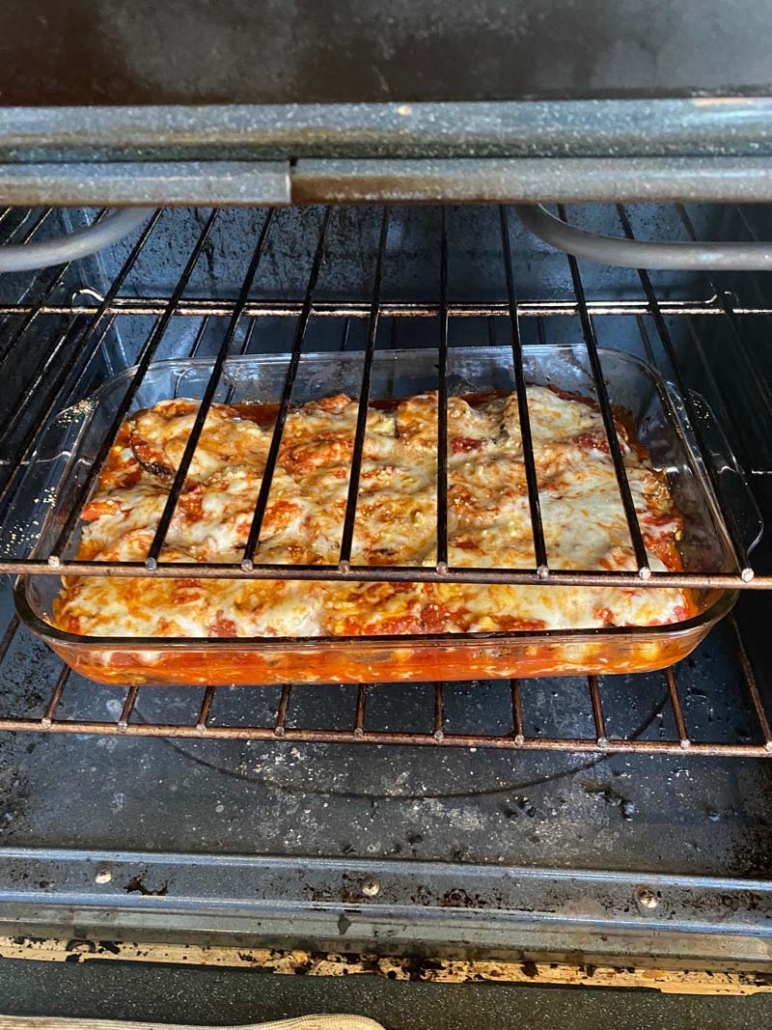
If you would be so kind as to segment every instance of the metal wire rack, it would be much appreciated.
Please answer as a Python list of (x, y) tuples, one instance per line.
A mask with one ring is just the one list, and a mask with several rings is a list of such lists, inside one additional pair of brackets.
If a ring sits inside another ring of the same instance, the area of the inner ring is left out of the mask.
[[(0, 311), (22, 317), (0, 357), (0, 367), (11, 360), (33, 322), (47, 311), (88, 316), (67, 366), (55, 366), (64, 338), (58, 339), (13, 409), (0, 420), (0, 438), (16, 430), (33, 400), (42, 408), (38, 425), (77, 395), (84, 369), (102, 346), (117, 318), (147, 314), (154, 320), (137, 360), (135, 372), (95, 458), (50, 548), (31, 557), (17, 554), (0, 558), (0, 571), (69, 575), (101, 575), (174, 577), (191, 573), (159, 558), (203, 426), (239, 326), (267, 314), (291, 318), (294, 328), (287, 372), (265, 470), (241, 563), (196, 563), (196, 577), (396, 580), (606, 586), (666, 585), (689, 588), (770, 588), (772, 577), (754, 570), (733, 514), (724, 513), (736, 570), (717, 573), (653, 570), (649, 562), (616, 431), (597, 340), (595, 320), (606, 313), (636, 317), (646, 349), (652, 350), (641, 318), (650, 317), (694, 425), (700, 426), (667, 327), (666, 316), (692, 312), (722, 314), (759, 397), (759, 405), (772, 426), (772, 397), (725, 294), (716, 289), (713, 301), (660, 303), (646, 272), (639, 273), (645, 300), (612, 304), (587, 301), (578, 262), (567, 257), (575, 298), (573, 302), (519, 304), (507, 212), (501, 208), (501, 253), (506, 282), (507, 301), (489, 305), (451, 305), (448, 295), (448, 234), (444, 209), (440, 237), (440, 271), (436, 304), (381, 303), (381, 287), (387, 256), (388, 209), (384, 209), (370, 303), (315, 304), (316, 285), (325, 255), (331, 209), (327, 209), (321, 224), (303, 300), (295, 304), (249, 300), (273, 228), (271, 211), (262, 223), (238, 296), (232, 301), (184, 300), (186, 289), (209, 240), (219, 212), (210, 212), (167, 301), (123, 298), (118, 295), (156, 228), (161, 212), (151, 219), (100, 303), (67, 309), (50, 304), (51, 296), (67, 270), (63, 269), (34, 305), (5, 305)], [(544, 318), (563, 315), (578, 315), (637, 567), (628, 571), (552, 569), (546, 552), (524, 382), (521, 324), (528, 317)], [(447, 375), (449, 319), (472, 316), (507, 319), (519, 408), (535, 558), (534, 567), (469, 569), (449, 566), (447, 559)], [(354, 566), (350, 558), (370, 377), (377, 326), (385, 316), (395, 321), (428, 315), (437, 318), (440, 334), (437, 342), (439, 405), (438, 448), (437, 559), (433, 566)], [(311, 317), (327, 315), (366, 321), (368, 339), (362, 355), (362, 385), (349, 496), (338, 564), (277, 566), (259, 561), (259, 542), (284, 427)], [(72, 557), (72, 547), (82, 510), (118, 432), (173, 319), (191, 315), (203, 320), (227, 318), (227, 326), (212, 366), (212, 374), (152, 546), (144, 562), (86, 561)], [(0, 504), (9, 499), (36, 444), (35, 425), (17, 447), (19, 459), (3, 487)], [(628, 216), (621, 206), (618, 214), (625, 233), (632, 234)], [(67, 368), (80, 369), (73, 379)], [(705, 465), (715, 481), (710, 460)], [(694, 350), (703, 354), (698, 338)]]
[[(446, 216), (442, 217), (440, 276), (436, 302), (383, 301), (381, 291), (389, 214), (384, 211), (370, 302), (317, 300), (314, 291), (324, 257), (330, 213), (324, 214), (303, 299), (252, 299), (251, 290), (273, 226), (270, 212), (263, 222), (237, 298), (186, 298), (186, 290), (218, 217), (217, 210), (208, 216), (169, 297), (120, 296), (124, 284), (158, 228), (160, 210), (148, 223), (103, 297), (79, 293), (72, 304), (56, 299), (68, 268), (60, 270), (33, 300), (0, 303), (0, 316), (14, 321), (0, 351), (0, 370), (10, 365), (37, 320), (53, 315), (73, 319), (62, 329), (11, 410), (0, 414), (0, 441), (21, 429), (16, 458), (0, 488), (0, 501), (9, 504), (36, 445), (39, 425), (79, 396), (88, 369), (102, 351), (113, 327), (123, 319), (150, 318), (153, 324), (138, 355), (135, 376), (112, 428), (50, 555), (34, 559), (16, 557), (0, 561), (0, 571), (150, 575), (180, 575), (180, 569), (157, 561), (163, 541), (163, 523), (145, 563), (126, 567), (78, 562), (64, 557), (99, 467), (173, 318), (195, 319), (198, 326), (189, 356), (195, 356), (207, 326), (223, 318), (228, 322), (215, 361), (214, 385), (241, 325), (246, 341), (259, 318), (289, 319), (294, 328), (294, 338), (278, 423), (285, 417), (310, 318), (343, 319), (343, 347), (354, 320), (366, 327), (361, 397), (365, 404), (378, 322), (390, 318), (394, 333), (407, 319), (433, 319), (439, 321), (438, 360), (441, 372), (447, 359), (449, 319), (476, 318), (507, 325), (516, 382), (523, 386), (521, 326), (534, 319), (540, 339), (547, 319), (575, 318), (581, 323), (638, 564), (634, 573), (567, 573), (550, 571), (540, 523), (533, 457), (526, 443), (525, 456), (536, 561), (533, 569), (500, 572), (507, 581), (608, 584), (610, 574), (618, 585), (668, 579), (669, 585), (772, 588), (772, 577), (753, 568), (736, 528), (728, 518), (737, 560), (737, 573), (718, 576), (655, 573), (649, 568), (616, 437), (598, 353), (596, 325), (606, 315), (634, 320), (650, 362), (659, 363), (646, 326), (652, 323), (668, 370), (687, 399), (689, 394), (669, 326), (673, 319), (720, 320), (748, 374), (753, 404), (772, 425), (772, 403), (758, 359), (744, 332), (743, 319), (772, 315), (772, 306), (741, 304), (712, 282), (713, 295), (706, 299), (659, 299), (648, 274), (640, 271), (641, 298), (613, 300), (587, 300), (579, 265), (568, 258), (573, 299), (522, 301), (518, 298), (508, 214), (502, 209), (499, 222), (507, 299), (482, 303), (453, 303), (448, 298), (448, 242)], [(223, 687), (189, 688), (201, 694), (197, 715), (186, 723), (144, 719), (138, 709), (139, 688), (126, 688), (120, 714), (115, 720), (84, 719), (62, 713), (71, 672), (62, 664), (42, 715), (25, 710), (0, 718), (0, 731), (7, 731), (339, 743), (404, 744), (438, 747), (487, 747), (515, 751), (522, 750), (772, 757), (772, 731), (737, 621), (730, 619), (733, 653), (740, 674), (743, 703), (755, 721), (754, 740), (691, 739), (675, 667), (661, 673), (675, 729), (671, 737), (651, 740), (607, 731), (602, 679), (587, 677), (585, 688), (595, 732), (582, 737), (526, 733), (527, 707), (519, 681), (512, 681), (509, 725), (496, 733), (484, 731), (455, 732), (446, 725), (445, 710), (449, 684), (433, 683), (433, 717), (424, 729), (400, 732), (369, 727), (368, 710), (379, 693), (401, 688), (384, 685), (349, 687), (350, 720), (338, 729), (322, 729), (289, 725), (289, 717), (299, 696), (315, 687), (283, 687), (273, 718), (226, 724), (211, 717)], [(252, 529), (241, 566), (196, 568), (196, 575), (277, 577), (277, 566), (261, 566), (255, 559), (268, 486), (256, 500)], [(355, 459), (338, 567), (284, 570), (286, 575), (331, 578), (351, 576), (349, 562), (356, 496)], [(460, 571), (446, 568), (447, 494), (439, 483), (437, 564), (416, 577), (416, 568), (395, 571), (406, 578), (457, 579)], [(8, 669), (17, 635), (26, 632), (13, 617), (0, 642), (0, 689)], [(170, 497), (169, 516), (179, 494), (214, 386), (209, 391)], [(712, 367), (700, 333), (691, 325), (691, 345), (708, 374)], [(447, 444), (444, 378), (440, 373), (440, 459)], [(621, 205), (616, 212), (625, 235), (633, 236), (629, 215)], [(354, 453), (361, 455), (365, 419), (359, 417)], [(271, 450), (266, 483), (275, 464), (279, 440), (278, 432)], [(30, 238), (50, 214), (46, 211), (24, 234)], [(687, 233), (695, 233), (686, 211), (678, 208)], [(528, 426), (527, 406), (522, 388), (521, 423)], [(34, 426), (25, 427), (25, 413), (35, 410)], [(717, 404), (730, 408), (716, 383)], [(241, 687), (245, 698), (258, 688)], [(352, 575), (363, 579), (369, 572), (359, 569)], [(68, 362), (57, 361), (67, 346)]]

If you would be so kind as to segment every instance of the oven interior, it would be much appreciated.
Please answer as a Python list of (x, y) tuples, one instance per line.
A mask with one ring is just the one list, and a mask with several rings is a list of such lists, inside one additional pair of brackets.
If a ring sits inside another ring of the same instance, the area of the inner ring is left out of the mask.
[[(6, 933), (47, 933), (146, 940), (156, 937), (427, 953), (577, 955), (762, 967), (768, 962), (772, 900), (770, 662), (768, 647), (770, 544), (768, 535), (749, 554), (754, 578), (736, 579), (740, 603), (687, 660), (662, 672), (636, 675), (413, 684), (127, 688), (97, 685), (71, 672), (14, 615), (11, 575), (4, 576), (0, 609), (0, 921)], [(40, 512), (19, 487), (30, 464), (58, 458), (40, 451), (40, 426), (114, 376), (141, 362), (152, 340), (156, 359), (217, 356), (237, 312), (229, 354), (289, 353), (299, 339), (305, 352), (365, 351), (378, 285), (376, 349), (440, 348), (445, 312), (448, 346), (510, 345), (514, 316), (524, 345), (583, 344), (589, 331), (599, 346), (620, 349), (647, 360), (686, 394), (705, 398), (725, 439), (718, 452), (733, 455), (763, 518), (772, 519), (772, 350), (769, 345), (772, 287), (767, 273), (641, 272), (573, 261), (527, 233), (512, 210), (489, 206), (392, 206), (382, 241), (383, 207), (294, 207), (274, 212), (256, 276), (245, 295), (242, 285), (268, 212), (253, 208), (165, 209), (126, 241), (69, 266), (0, 276), (0, 483), (6, 568), (27, 554)], [(649, 239), (766, 239), (772, 228), (764, 205), (606, 205), (570, 207), (570, 221), (593, 231)], [(3, 242), (36, 240), (88, 224), (94, 211), (8, 208), (0, 217)], [(737, 471), (729, 460), (718, 467), (719, 501), (743, 548), (756, 542), (754, 506), (736, 498)], [(511, 245), (511, 293), (502, 220)]]

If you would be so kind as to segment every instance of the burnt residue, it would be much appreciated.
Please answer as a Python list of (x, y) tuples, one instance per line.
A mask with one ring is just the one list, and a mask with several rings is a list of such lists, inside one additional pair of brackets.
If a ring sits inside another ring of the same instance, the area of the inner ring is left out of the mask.
[[(92, 955), (105, 954), (106, 948), (102, 945), (88, 939), (82, 938), (74, 938), (67, 941), (65, 945), (65, 962), (76, 963), (86, 960)], [(114, 954), (118, 954), (121, 950), (114, 946), (115, 948)]]
[(406, 838), (413, 858), (417, 857), (418, 848), (423, 840), (423, 835), (419, 833), (411, 833)]
[(434, 897), (431, 891), (425, 886), (420, 884), (417, 885), (413, 894), (410, 899), (412, 903), (427, 906), (433, 903)]
[(489, 901), (478, 894), (471, 894), (462, 888), (456, 888), (448, 891), (440, 897), (439, 902), (440, 907), (449, 908), (461, 908), (476, 909), (483, 908), (489, 905)]
[(618, 808), (621, 818), (626, 821), (632, 820), (636, 812), (636, 805), (631, 799), (627, 798), (617, 790), (603, 782), (592, 781), (583, 785), (585, 792), (589, 795), (597, 798), (610, 806)]
[(333, 902), (341, 902), (344, 904), (354, 904), (361, 903), (363, 899), (361, 891), (343, 884), (339, 888), (325, 887), (316, 887), (306, 884), (303, 889), (304, 893), (311, 901), (316, 903)]
[(166, 896), (168, 892), (169, 884), (168, 880), (164, 880), (159, 888), (154, 889), (150, 888), (144, 883), (143, 874), (132, 877), (124, 886), (124, 891), (128, 893), (138, 893), (144, 896)]
[(508, 819), (515, 819), (522, 815), (532, 818), (536, 815), (536, 808), (526, 796), (513, 798), (512, 803), (505, 802), (501, 802), (500, 809), (503, 815)]

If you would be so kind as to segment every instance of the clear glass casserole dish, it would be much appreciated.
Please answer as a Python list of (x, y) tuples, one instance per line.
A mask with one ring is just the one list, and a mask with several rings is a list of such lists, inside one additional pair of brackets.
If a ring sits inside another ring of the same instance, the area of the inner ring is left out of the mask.
[[(62, 587), (56, 575), (23, 575), (18, 580), (15, 595), (19, 617), (75, 670), (98, 682), (136, 684), (258, 684), (456, 680), (651, 671), (684, 658), (734, 605), (737, 591), (694, 591), (695, 615), (683, 621), (666, 625), (495, 633), (336, 637), (199, 638), (78, 636), (52, 625), (54, 602)], [(705, 573), (737, 572), (730, 539), (681, 399), (653, 368), (628, 353), (600, 351), (610, 403), (628, 415), (638, 441), (648, 450), (655, 468), (663, 470), (685, 527), (679, 546), (684, 572)], [(47, 498), (49, 505), (36, 546), (37, 553), (47, 554), (71, 507), (135, 370), (130, 370), (106, 383), (86, 401), (62, 413), (47, 430), (24, 487), (29, 497)], [(284, 354), (234, 358), (225, 363), (215, 402), (271, 404), (280, 398), (289, 360)], [(372, 368), (371, 399), (384, 401), (406, 397), (437, 387), (436, 354), (433, 350), (376, 351)], [(450, 348), (448, 359), (448, 393), (461, 395), (514, 389), (511, 349), (495, 347)], [(595, 392), (585, 347), (539, 345), (524, 350), (525, 380), (591, 399)], [(304, 355), (291, 400), (298, 404), (340, 392), (357, 397), (361, 387), (362, 353)], [(139, 385), (132, 411), (175, 397), (201, 399), (214, 365), (211, 360), (171, 360), (152, 364)], [(729, 494), (745, 491), (741, 508), (748, 547), (760, 536), (760, 519), (738, 468), (703, 402), (694, 399)], [(191, 575), (182, 565), (179, 577)]]

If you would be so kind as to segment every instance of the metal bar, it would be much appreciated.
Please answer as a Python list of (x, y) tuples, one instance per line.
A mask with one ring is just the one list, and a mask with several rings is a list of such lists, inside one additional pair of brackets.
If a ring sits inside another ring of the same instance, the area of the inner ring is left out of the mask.
[(496, 321), (494, 317), (490, 316), (488, 318), (488, 342), (489, 346), (494, 347), (496, 346)]
[[(763, 405), (756, 405), (748, 394), (750, 372), (745, 374), (737, 385), (743, 407), (743, 419), (726, 418), (725, 412), (738, 410), (736, 400), (724, 399), (725, 386), (719, 385), (718, 378), (726, 381), (728, 369), (717, 377), (712, 368), (700, 335), (703, 327), (697, 317), (689, 315), (688, 324), (692, 344), (697, 351), (703, 371), (712, 392), (710, 400), (715, 403), (716, 410), (725, 420), (723, 424), (734, 428), (734, 439), (744, 467), (748, 469), (754, 465), (769, 468), (772, 464), (772, 444), (770, 440), (769, 419), (764, 416)], [(722, 347), (717, 364), (720, 370), (728, 352), (726, 347)], [(723, 317), (728, 320), (731, 328), (733, 320), (722, 310)], [(737, 329), (732, 335), (737, 337)]]
[(204, 338), (211, 321), (211, 316), (207, 315), (202, 318), (201, 323), (197, 331), (190, 351), (189, 356), (192, 359), (196, 358), (203, 343)]
[[(700, 271), (709, 269), (733, 271), (763, 271), (772, 269), (772, 244), (743, 241), (722, 242), (650, 241), (603, 235), (570, 225), (564, 219), (556, 218), (541, 204), (517, 204), (515, 210), (526, 228), (539, 239), (558, 249), (571, 254), (579, 259), (618, 267), (686, 271)], [(620, 191), (615, 195), (614, 200), (634, 200)]]
[[(759, 241), (759, 236), (748, 219), (742, 206), (738, 204), (733, 204), (733, 210), (748, 238), (757, 242)], [(763, 278), (756, 273), (752, 272), (742, 278), (744, 283), (749, 280), (753, 283), (755, 295), (759, 298), (764, 298), (768, 291), (765, 286)], [(734, 312), (738, 314), (738, 309), (733, 303), (732, 307)]]
[[(643, 269), (637, 269), (638, 275), (649, 305), (661, 344), (671, 366), (681, 398), (685, 405), (699, 445), (705, 467), (715, 491), (720, 497), (720, 487), (711, 458), (703, 444), (700, 428), (701, 420), (698, 416), (688, 388), (681, 373), (679, 364), (668, 328), (660, 311), (657, 298), (648, 272)], [(734, 553), (734, 557), (742, 579), (749, 579), (753, 577), (753, 573), (737, 522), (730, 507), (728, 511), (729, 518), (725, 519)], [(625, 236), (630, 239), (634, 239), (633, 230), (625, 209), (622, 205), (617, 205), (617, 214)], [(681, 432), (680, 421), (673, 411), (672, 425), (676, 426), (687, 455), (690, 447)], [(643, 335), (646, 331), (640, 317), (638, 323)], [(663, 402), (670, 406), (669, 397), (663, 397)]]
[[(10, 228), (10, 231), (1, 233), (3, 237), (2, 243), (10, 242), (22, 226), (26, 224), (32, 213), (32, 209), (28, 209), (24, 213), (20, 222)], [(5, 207), (0, 215), (0, 226), (2, 226), (13, 211), (18, 211), (18, 208), (10, 207)], [(22, 297), (26, 297), (32, 288), (33, 282), (28, 282), (22, 293)], [(5, 327), (10, 320), (6, 317), (0, 321), (0, 332), (4, 331)]]
[(351, 321), (350, 317), (345, 317), (344, 322), (341, 342), (340, 351), (342, 352), (346, 352), (348, 348), (348, 344), (351, 327)]
[[(249, 319), (242, 343), (237, 352), (239, 356), (243, 356), (249, 353), (252, 341), (257, 325), (257, 318)], [(226, 396), (231, 399), (234, 391), (234, 387), (230, 387)]]
[[(204, 732), (196, 725), (167, 724), (138, 722), (125, 725), (113, 722), (54, 721), (45, 732), (191, 739), (276, 740), (277, 736), (287, 743), (359, 743), (393, 745), (491, 748), (497, 750), (523, 750), (556, 752), (683, 755), (683, 746), (677, 741), (611, 739), (601, 748), (595, 739), (583, 738), (527, 738), (522, 743), (510, 736), (490, 736), (467, 734), (444, 734), (440, 742), (432, 733), (366, 731), (359, 736), (352, 730), (285, 729), (281, 732), (269, 727), (209, 726)], [(690, 755), (705, 757), (771, 758), (772, 752), (762, 745), (692, 742), (689, 747)], [(41, 720), (1, 718), (0, 731), (41, 732)]]
[(587, 677), (592, 707), (592, 710), (596, 733), (596, 742), (600, 748), (606, 749), (609, 742), (606, 730), (597, 675), (591, 675)]
[[(202, 564), (161, 562), (152, 570), (142, 562), (68, 560), (56, 565), (41, 559), (0, 560), (0, 573), (48, 575), (75, 575), (133, 577), (185, 578), (195, 573), (195, 578), (256, 579), (283, 579), (303, 581), (408, 582), (492, 583), (544, 585), (544, 581), (535, 569), (451, 567), (445, 572), (423, 566), (374, 566), (352, 565), (348, 571), (342, 571), (335, 565), (292, 565), (254, 564), (248, 569), (222, 562)], [(580, 570), (562, 569), (550, 571), (549, 582), (553, 585), (619, 587), (636, 586), (680, 588), (766, 590), (772, 588), (772, 576), (755, 575), (751, 581), (744, 581), (738, 573), (705, 574), (663, 571), (653, 571), (645, 581), (635, 572), (608, 570), (591, 572)]]
[(290, 161), (225, 161), (221, 160), (160, 162), (129, 159), (125, 153), (116, 161), (76, 161), (0, 163), (0, 194), (13, 205), (34, 205), (54, 199), (58, 206), (94, 206), (125, 207), (141, 205), (214, 206), (287, 206), (290, 202)]
[[(246, 355), (249, 351), (254, 333), (257, 326), (257, 319), (250, 319), (241, 345), (238, 351), (240, 356)], [(225, 397), (225, 404), (231, 404), (233, 397), (235, 388), (233, 385), (229, 387)]]
[[(581, 322), (595, 386), (598, 405), (603, 421), (632, 543), (640, 579), (644, 580), (651, 577), (651, 571), (626, 472), (609, 400), (597, 347), (593, 325), (587, 310), (583, 286), (576, 259), (571, 255), (566, 255), (579, 308)], [(559, 206), (560, 218), (566, 221), (566, 214), (564, 208)]]
[(522, 746), (525, 742), (522, 702), (521, 685), (519, 679), (511, 679), (511, 686), (513, 723), (513, 737), (514, 741), (518, 746)]
[(647, 358), (652, 367), (657, 367), (658, 364), (656, 360), (650, 338), (643, 316), (637, 314), (636, 319), (637, 325)]
[(19, 617), (14, 613), (9, 621), (2, 639), (0, 642), (0, 665), (3, 662), (10, 647), (11, 643), (20, 623)]
[(355, 718), (354, 736), (357, 740), (361, 740), (364, 735), (364, 725), (366, 709), (367, 695), (367, 686), (364, 684), (359, 684), (357, 688), (357, 694)]
[[(696, 330), (694, 320), (691, 316), (687, 316), (686, 323), (689, 331), (690, 347), (697, 355), (711, 393), (710, 401), (714, 404), (716, 413), (724, 426), (731, 426), (733, 422), (723, 396), (723, 392), (716, 379), (707, 356), (702, 342)], [(744, 468), (750, 468), (754, 464), (751, 455), (743, 439), (743, 434), (739, 433), (734, 436), (738, 454)]]
[(448, 357), (448, 257), (446, 208), (442, 206), (441, 211), (440, 286), (440, 298), (438, 370), (438, 395), (437, 506), (436, 521), (437, 529), (436, 552), (436, 568), (438, 573), (443, 574), (447, 572), (448, 566), (448, 392), (447, 379)]
[[(685, 155), (714, 159), (762, 156), (770, 153), (768, 131), (772, 110), (769, 96), (697, 97), (648, 97), (603, 99), (601, 117), (598, 99), (550, 99), (503, 101), (417, 101), (403, 107), (396, 103), (254, 104), (179, 103), (171, 105), (35, 106), (10, 108), (0, 127), (0, 159), (16, 162), (70, 160), (120, 161), (127, 158), (179, 162), (221, 160), (225, 151), (248, 161), (275, 154), (286, 159), (335, 153), (341, 157), (382, 157), (449, 158), (469, 152), (470, 141), (484, 157), (586, 157), (595, 162), (599, 155), (616, 155), (622, 159), (664, 155), (677, 161)], [(656, 72), (652, 93), (663, 91), (662, 80)], [(699, 191), (699, 182), (691, 181), (689, 192)]]
[(732, 206), (748, 236), (754, 240), (758, 240), (758, 236), (757, 234), (751, 225), (741, 205), (735, 202)]
[[(391, 322), (389, 336), (389, 350), (395, 350), (398, 348), (399, 323), (396, 317), (394, 317)], [(383, 315), (383, 308), (382, 313)]]
[(499, 210), (505, 273), (508, 297), (513, 359), (519, 419), (526, 479), (535, 558), (538, 574), (545, 579), (549, 574), (548, 560), (545, 543), (534, 451), (523, 365), (523, 357), (511, 251), (511, 243), (506, 208), (502, 206)]
[(689, 739), (688, 733), (674, 673), (673, 667), (669, 667), (665, 670), (665, 674), (671, 705), (676, 723), (676, 727), (679, 739), (678, 746), (680, 750), (692, 750), (695, 746)]
[(290, 400), (300, 360), (304, 338), (311, 312), (313, 294), (320, 270), (332, 208), (326, 208), (310, 275), (303, 306), (296, 329), (290, 361), (288, 367), (281, 399), (253, 517), (241, 564), (243, 571), (249, 571), (253, 566), (253, 558), (259, 543), (260, 533), (265, 515), (273, 477), (278, 458), (284, 426), (288, 413)]
[[(567, 156), (507, 158), (458, 156), (428, 160), (347, 158), (298, 159), (292, 170), (292, 203), (297, 204), (370, 204), (396, 200), (407, 203), (514, 203), (528, 205), (543, 203), (593, 203), (620, 200), (635, 202), (662, 202), (678, 200), (769, 202), (772, 198), (771, 157), (624, 157), (603, 155), (592, 157)], [(665, 260), (657, 250), (654, 260)], [(28, 194), (33, 201), (43, 194)]]
[[(62, 406), (64, 396), (75, 392), (91, 361), (98, 352), (114, 322), (114, 317), (110, 316), (98, 338), (95, 342), (87, 359), (70, 391), (67, 386), (68, 381), (67, 376), (83, 357), (85, 346), (90, 334), (82, 338), (69, 362), (61, 364), (58, 373), (51, 376), (52, 384), (49, 394), (49, 399), (44, 410), (29, 429), (17, 447), (17, 462), (8, 480), (0, 491), (0, 501), (4, 500), (13, 493), (25, 469), (25, 463), (29, 458), (37, 442), (41, 424), (45, 426), (58, 407)], [(20, 407), (27, 403), (26, 391), (20, 400)], [(15, 427), (12, 421), (6, 429), (9, 434)]]
[[(699, 335), (696, 330), (694, 317), (685, 315), (685, 323), (689, 328), (690, 347), (699, 357), (701, 366), (710, 390), (710, 401), (721, 412), (724, 426), (732, 425), (729, 416), (729, 408), (724, 398), (723, 391), (716, 378)], [(737, 441), (743, 447), (742, 438)], [(677, 367), (673, 372), (677, 375)]]
[(442, 682), (438, 682), (434, 684), (434, 731), (433, 735), (437, 743), (442, 742), (445, 736), (444, 727), (444, 686)]
[[(13, 407), (8, 410), (0, 425), (0, 438), (9, 437), (27, 412), (30, 400), (36, 398), (42, 383), (46, 381), (48, 374), (52, 367), (63, 367), (65, 372), (71, 367), (71, 363), (61, 361), (60, 353), (70, 334), (71, 325), (66, 325), (60, 333), (53, 344), (47, 349), (42, 362), (32, 379), (28, 382), (20, 396), (16, 398)], [(36, 434), (40, 431), (37, 423), (31, 431)]]
[(753, 669), (735, 616), (731, 614), (728, 620), (736, 638), (738, 656), (744, 684), (748, 692), (760, 729), (763, 740), (763, 745), (766, 750), (772, 751), (772, 731), (758, 687)]
[(75, 498), (70, 513), (49, 557), (49, 562), (54, 568), (59, 565), (79, 520), (82, 508), (90, 493), (145, 374), (155, 354), (203, 249), (218, 214), (218, 209), (213, 209), (202, 230), (185, 267), (177, 283), (163, 315), (159, 318), (149, 336), (131, 382), (117, 410), (91, 468)]
[[(21, 303), (0, 303), (0, 315), (24, 316), (35, 310), (39, 315), (94, 315), (103, 305), (99, 304), (63, 304), (33, 305)], [(577, 317), (580, 307), (573, 300), (519, 300), (518, 307), (519, 318)], [(229, 317), (237, 301), (224, 298), (188, 298), (175, 309), (175, 317)], [(107, 313), (122, 316), (157, 316), (163, 314), (168, 302), (167, 298), (114, 297), (107, 309)], [(662, 300), (658, 303), (664, 315), (726, 316), (716, 296), (708, 299)], [(351, 301), (318, 301), (312, 305), (311, 314), (315, 317), (368, 319), (370, 311), (370, 303)], [(436, 302), (386, 301), (381, 304), (381, 317), (436, 318), (441, 307)], [(586, 305), (592, 317), (603, 315), (630, 316), (651, 314), (648, 305), (636, 300), (587, 300)], [(250, 301), (244, 308), (244, 316), (296, 317), (302, 310), (302, 302), (266, 299)], [(484, 303), (448, 303), (450, 318), (506, 317), (509, 310), (508, 301)], [(732, 309), (735, 315), (772, 315), (772, 307), (743, 305)]]
[(196, 724), (196, 729), (203, 731), (207, 730), (207, 725), (215, 695), (215, 687), (209, 685), (205, 690), (204, 695)]
[[(27, 227), (27, 216), (13, 228), (3, 243), (25, 244), (33, 238), (55, 211), (54, 207), (46, 207), (35, 220), (31, 226)], [(18, 240), (15, 239), (16, 235), (26, 228), (26, 230)], [(35, 282), (34, 276), (27, 288), (28, 291)], [(31, 209), (28, 214), (32, 213)]]
[(273, 209), (269, 209), (260, 231), (256, 245), (240, 290), (238, 301), (230, 320), (214, 363), (190, 433), (159, 521), (145, 563), (148, 568), (152, 568), (157, 564), (178, 502), (186, 481), (192, 460), (209, 414), (227, 357), (247, 299), (255, 278), (273, 218)]
[(41, 727), (45, 729), (50, 729), (54, 722), (54, 717), (62, 696), (65, 687), (70, 677), (71, 671), (68, 666), (63, 665), (55, 685), (53, 692), (41, 721)]
[[(376, 263), (368, 333), (364, 355), (362, 379), (349, 482), (346, 508), (339, 555), (339, 567), (343, 572), (349, 567), (354, 533), (354, 522), (358, 497), (369, 401), (372, 364), (379, 318), (380, 299), (389, 220), (389, 208), (385, 206), (382, 216), (378, 253)], [(346, 319), (342, 349), (345, 349), (349, 320)]]
[(277, 737), (284, 737), (287, 732), (285, 725), (291, 694), (291, 685), (285, 684), (282, 688), (275, 724), (270, 735)]
[(130, 724), (130, 720), (137, 700), (139, 688), (133, 685), (129, 690), (123, 708), (116, 726), (117, 730), (122, 733), (126, 732)]

